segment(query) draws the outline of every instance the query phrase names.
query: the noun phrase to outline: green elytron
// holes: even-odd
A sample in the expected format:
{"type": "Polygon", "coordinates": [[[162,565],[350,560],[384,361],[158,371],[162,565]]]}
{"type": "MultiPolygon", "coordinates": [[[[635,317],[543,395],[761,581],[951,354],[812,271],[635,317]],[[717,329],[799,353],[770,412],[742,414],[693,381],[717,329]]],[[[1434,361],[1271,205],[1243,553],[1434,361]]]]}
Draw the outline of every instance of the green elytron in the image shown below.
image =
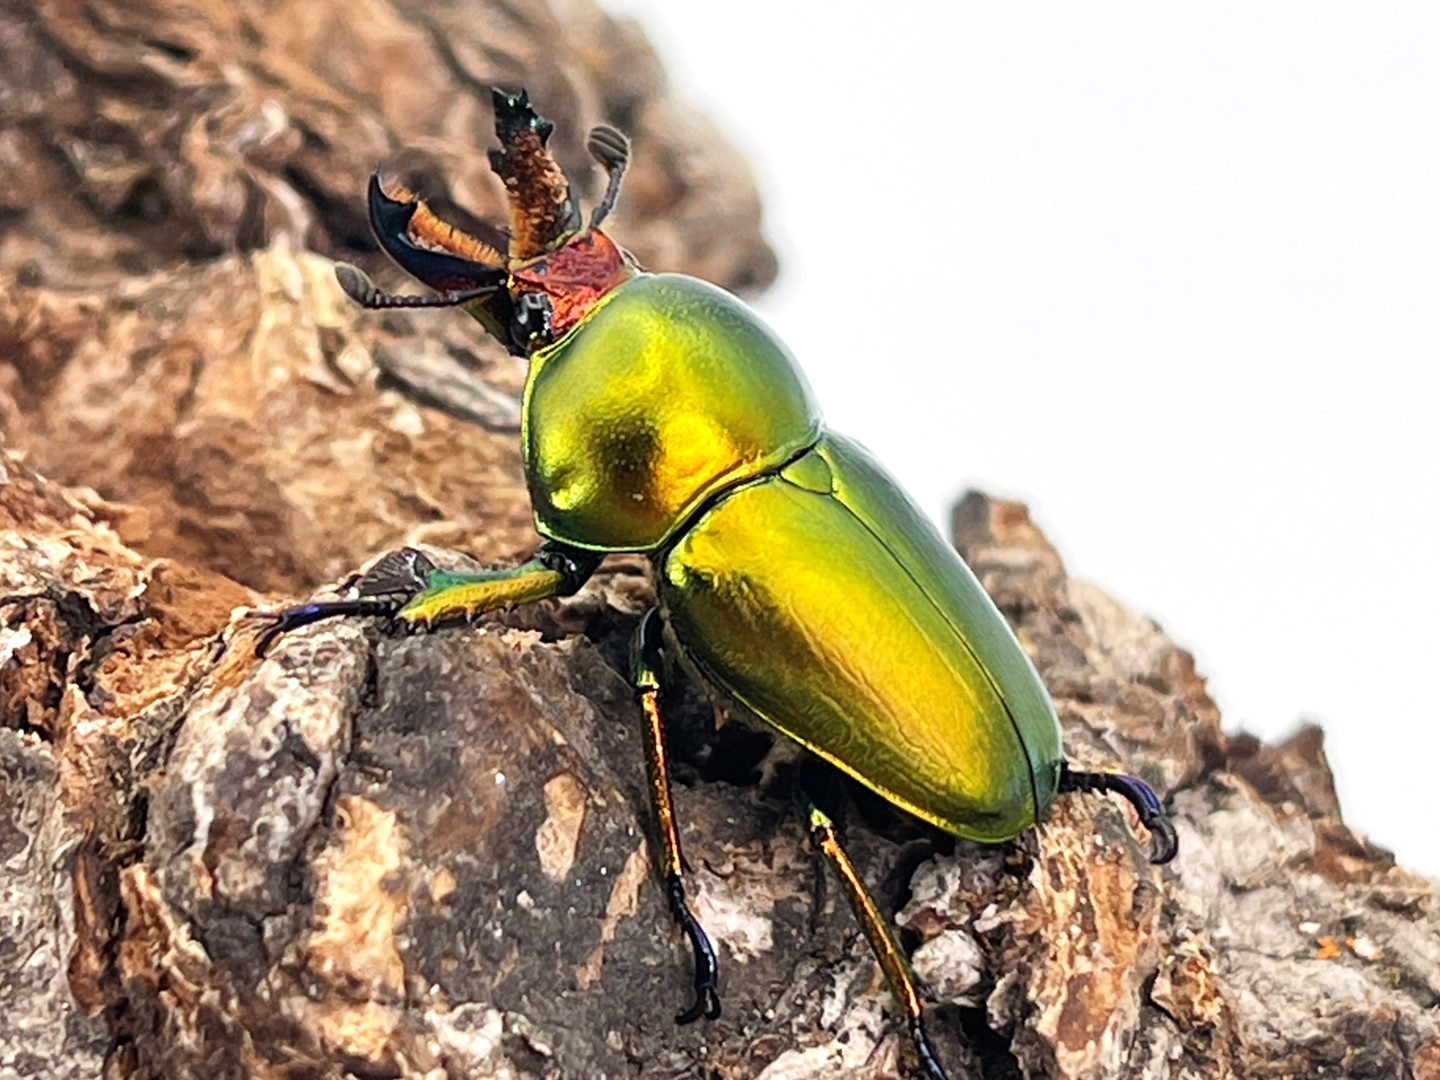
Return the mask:
{"type": "MultiPolygon", "coordinates": [[[[511,216],[507,253],[446,225],[408,192],[387,193],[376,177],[370,187],[371,225],[384,251],[437,294],[415,298],[383,293],[353,266],[338,269],[345,291],[365,307],[463,306],[516,354],[530,357],[522,433],[525,471],[542,545],[525,565],[471,575],[443,572],[412,548],[387,555],[361,580],[355,599],[302,604],[278,613],[260,643],[261,652],[278,634],[332,615],[370,614],[419,626],[576,591],[608,551],[644,552],[654,563],[660,602],[637,628],[633,677],[644,715],[650,788],[670,909],[694,954],[696,1000],[678,1021],[719,1016],[716,952],[686,901],[660,700],[667,651],[676,650],[723,697],[935,828],[984,843],[1006,841],[1039,822],[1060,791],[1110,789],[1127,797],[1152,835],[1154,862],[1174,857],[1177,837],[1151,788],[1131,776],[1072,771],[1062,757],[1059,725],[1046,691],[1015,637],[970,570],[876,462],[858,444],[825,430],[809,387],[789,352],[746,306],[715,286],[681,275],[647,275],[597,227],[614,204],[629,152],[625,137],[606,127],[592,131],[588,148],[610,177],[604,199],[584,226],[565,177],[546,147],[551,128],[520,94],[494,93],[499,149],[490,157],[510,196],[511,216]]],[[[927,1077],[945,1077],[925,1032],[920,999],[902,951],[843,849],[831,819],[812,799],[807,819],[814,844],[834,868],[902,1010],[927,1077]]]]}

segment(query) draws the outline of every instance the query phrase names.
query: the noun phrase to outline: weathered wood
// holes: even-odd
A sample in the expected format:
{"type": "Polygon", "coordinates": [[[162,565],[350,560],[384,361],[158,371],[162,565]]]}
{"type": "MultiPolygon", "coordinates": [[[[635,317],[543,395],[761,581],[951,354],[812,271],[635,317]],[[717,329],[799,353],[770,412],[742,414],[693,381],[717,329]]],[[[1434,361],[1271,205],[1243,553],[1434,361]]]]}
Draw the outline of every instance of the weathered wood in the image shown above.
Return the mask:
{"type": "MultiPolygon", "coordinates": [[[[772,273],[743,166],[665,95],[663,77],[638,32],[577,1],[544,5],[0,5],[0,160],[6,161],[0,260],[0,736],[0,1077],[900,1077],[910,1047],[887,1026],[883,983],[834,888],[816,899],[816,867],[782,785],[759,783],[764,743],[688,689],[674,714],[678,801],[698,912],[721,947],[723,1019],[677,1029],[689,962],[649,871],[639,717],[623,677],[628,636],[651,593],[639,559],[612,559],[581,595],[424,636],[398,638],[367,622],[322,624],[285,638],[261,661],[245,611],[338,579],[390,546],[427,541],[494,562],[517,556],[534,540],[506,407],[522,372],[452,314],[361,316],[342,301],[324,254],[366,261],[360,191],[371,165],[413,146],[406,167],[483,213],[495,213],[481,81],[525,81],[555,119],[568,167],[585,178],[584,128],[607,117],[638,135],[621,236],[651,261],[739,285],[772,273]],[[466,422],[493,405],[491,431],[466,422]]],[[[972,494],[955,512],[956,540],[1014,625],[1057,698],[1075,759],[1138,771],[1172,798],[1183,850],[1168,868],[1149,867],[1120,804],[1067,796],[1041,830],[999,850],[945,842],[862,796],[850,821],[856,862],[913,936],[915,966],[932,994],[934,1036],[953,1078],[1440,1077],[1440,891],[1346,829],[1316,729],[1274,747],[1224,733],[1192,660],[1153,624],[1068,574],[1021,507],[972,494]]]]}

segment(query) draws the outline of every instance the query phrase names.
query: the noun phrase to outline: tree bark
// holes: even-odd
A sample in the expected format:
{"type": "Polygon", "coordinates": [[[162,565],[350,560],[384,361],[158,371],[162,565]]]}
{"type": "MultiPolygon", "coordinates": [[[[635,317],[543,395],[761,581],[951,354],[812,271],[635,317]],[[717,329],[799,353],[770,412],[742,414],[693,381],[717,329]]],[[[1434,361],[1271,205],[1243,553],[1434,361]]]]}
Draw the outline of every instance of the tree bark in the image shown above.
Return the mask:
{"type": "MultiPolygon", "coordinates": [[[[913,1075],[909,1043],[892,1029],[882,979],[836,889],[821,889],[802,826],[767,755],[769,741],[685,684],[671,712],[679,810],[697,913],[721,948],[723,1018],[679,1028],[690,963],[652,875],[639,713],[625,679],[628,637],[653,594],[642,559],[612,557],[580,595],[409,638],[364,620],[334,621],[283,637],[262,660],[250,612],[328,587],[388,548],[418,542],[504,563],[534,544],[516,444],[521,368],[453,314],[355,312],[332,281],[332,255],[384,274],[364,227],[363,185],[376,160],[430,193],[498,219],[483,85],[525,83],[551,120],[572,178],[594,197],[582,138],[602,118],[636,137],[619,237],[648,263],[740,287],[764,285],[775,272],[745,165],[673,98],[641,32],[581,0],[551,3],[0,5],[0,420],[0,1077],[873,1078],[913,1075]]],[[[1044,826],[1001,848],[948,842],[857,792],[849,825],[851,855],[902,927],[929,997],[932,1034],[953,1078],[1440,1077],[1440,889],[1346,829],[1316,728],[1274,747],[1226,732],[1188,653],[1095,587],[1073,580],[1021,507],[972,493],[955,510],[954,538],[1034,658],[1062,713],[1067,753],[1084,767],[1121,767],[1149,779],[1174,807],[1182,852],[1167,868],[1150,867],[1129,810],[1098,798],[1062,797],[1044,826]]]]}

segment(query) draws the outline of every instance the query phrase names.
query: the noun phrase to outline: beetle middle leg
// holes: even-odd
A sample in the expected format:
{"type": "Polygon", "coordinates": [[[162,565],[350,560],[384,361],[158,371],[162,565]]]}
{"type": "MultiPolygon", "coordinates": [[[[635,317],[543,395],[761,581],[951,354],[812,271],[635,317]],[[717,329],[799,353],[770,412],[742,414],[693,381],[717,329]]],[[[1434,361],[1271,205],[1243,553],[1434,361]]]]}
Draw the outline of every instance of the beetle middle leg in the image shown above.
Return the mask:
{"type": "Polygon", "coordinates": [[[892,995],[904,1015],[904,1020],[927,1080],[948,1080],[924,1028],[922,1005],[912,971],[889,923],[883,916],[855,866],[843,848],[835,822],[815,801],[814,772],[802,771],[802,795],[807,826],[812,844],[834,871],[866,939],[883,972],[892,995]]]}
{"type": "Polygon", "coordinates": [[[472,617],[509,605],[574,594],[589,578],[600,562],[602,555],[546,540],[538,546],[532,558],[519,566],[471,573],[457,573],[438,568],[421,551],[407,547],[387,554],[360,578],[355,598],[304,603],[259,616],[272,621],[256,641],[256,654],[263,656],[277,636],[330,617],[357,615],[390,617],[403,625],[422,628],[436,622],[472,617]]]}
{"type": "Polygon", "coordinates": [[[701,1018],[716,1020],[722,1009],[718,995],[718,960],[712,943],[688,905],[682,875],[685,867],[671,794],[667,747],[659,702],[663,666],[659,609],[651,608],[643,617],[635,635],[632,662],[634,683],[646,718],[645,745],[649,793],[661,844],[659,862],[672,918],[689,940],[694,960],[695,1003],[675,1017],[677,1023],[687,1024],[701,1018]]]}

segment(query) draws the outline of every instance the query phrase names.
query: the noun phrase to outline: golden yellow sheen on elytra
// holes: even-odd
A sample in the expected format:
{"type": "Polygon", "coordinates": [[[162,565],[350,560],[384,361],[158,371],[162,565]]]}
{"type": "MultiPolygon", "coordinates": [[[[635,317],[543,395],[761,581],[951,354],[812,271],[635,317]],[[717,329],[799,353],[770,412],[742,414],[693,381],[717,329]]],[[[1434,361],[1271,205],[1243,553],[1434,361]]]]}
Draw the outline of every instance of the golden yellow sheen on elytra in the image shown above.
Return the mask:
{"type": "Polygon", "coordinates": [[[971,572],[863,450],[841,437],[828,434],[803,464],[826,466],[831,482],[823,487],[789,469],[724,496],[679,537],[662,565],[662,601],[689,659],[713,682],[770,724],[927,822],[977,841],[1003,841],[1030,827],[1055,793],[1060,755],[1058,724],[1038,679],[1012,636],[975,632],[1000,617],[971,572]]]}
{"type": "Polygon", "coordinates": [[[593,550],[649,551],[658,559],[662,606],[685,655],[721,693],[913,814],[949,832],[981,841],[1007,840],[1034,824],[1056,795],[1061,757],[1058,721],[1034,668],[971,571],[881,467],[856,443],[823,431],[812,394],[789,353],[750,310],[716,287],[685,277],[643,274],[618,287],[563,339],[533,356],[525,407],[524,454],[538,528],[554,540],[593,550]]]}

